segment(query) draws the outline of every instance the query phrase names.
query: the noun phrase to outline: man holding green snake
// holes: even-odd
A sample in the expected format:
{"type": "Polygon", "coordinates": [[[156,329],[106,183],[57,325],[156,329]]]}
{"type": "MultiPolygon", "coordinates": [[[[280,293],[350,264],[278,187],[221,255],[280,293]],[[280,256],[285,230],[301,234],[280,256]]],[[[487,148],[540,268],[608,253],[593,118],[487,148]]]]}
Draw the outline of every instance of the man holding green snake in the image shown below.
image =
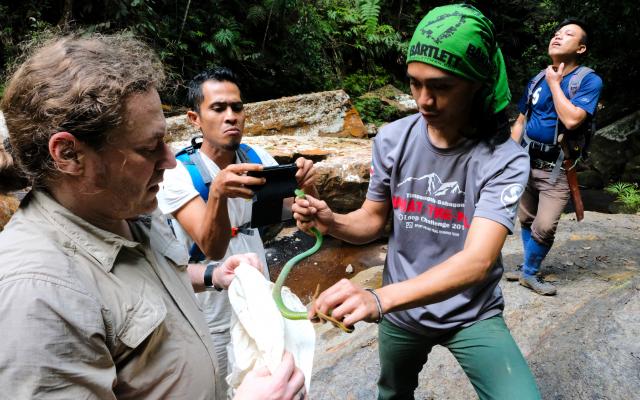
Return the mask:
{"type": "Polygon", "coordinates": [[[412,399],[419,374],[434,344],[447,347],[459,362],[481,399],[539,399],[540,395],[530,370],[502,317],[504,303],[499,283],[503,268],[500,252],[506,237],[513,230],[517,206],[529,174],[529,156],[511,139],[505,108],[511,99],[502,55],[495,41],[493,24],[473,6],[449,5],[433,9],[419,24],[410,43],[407,59],[407,76],[420,113],[396,121],[381,129],[374,141],[370,183],[366,199],[360,209],[345,215],[333,213],[324,202],[310,196],[296,200],[293,210],[300,229],[308,230],[315,227],[322,232],[352,243],[366,243],[380,236],[391,211],[393,220],[383,278],[383,287],[369,292],[347,280],[342,280],[322,293],[308,314],[326,313],[350,327],[358,321],[379,322],[379,349],[381,372],[378,383],[379,399],[412,399]]]}

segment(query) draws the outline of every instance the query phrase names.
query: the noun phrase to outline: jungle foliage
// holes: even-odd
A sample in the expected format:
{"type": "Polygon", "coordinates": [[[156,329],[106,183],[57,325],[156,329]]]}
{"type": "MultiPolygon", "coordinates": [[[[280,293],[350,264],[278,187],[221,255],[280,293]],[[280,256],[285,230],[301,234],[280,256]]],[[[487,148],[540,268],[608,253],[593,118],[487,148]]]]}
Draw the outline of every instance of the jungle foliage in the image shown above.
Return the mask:
{"type": "Polygon", "coordinates": [[[616,200],[620,206],[620,211],[626,213],[636,213],[640,211],[640,189],[637,183],[617,182],[606,187],[604,191],[616,196],[616,200]]]}
{"type": "MultiPolygon", "coordinates": [[[[211,0],[203,1],[181,0],[0,0],[0,67],[6,70],[22,52],[23,44],[49,32],[84,31],[112,32],[125,31],[145,39],[157,50],[170,71],[171,83],[163,97],[168,103],[180,104],[185,82],[203,68],[219,64],[229,66],[241,76],[245,100],[252,101],[342,87],[354,97],[389,82],[406,90],[404,56],[412,32],[423,15],[431,8],[451,1],[389,0],[211,0]]],[[[567,16],[582,17],[593,28],[590,55],[586,63],[598,71],[606,84],[602,99],[605,106],[605,119],[614,118],[640,105],[635,89],[640,79],[640,46],[636,45],[640,32],[635,4],[628,0],[599,1],[585,0],[494,0],[474,3],[494,21],[507,64],[514,101],[519,98],[528,79],[547,64],[546,48],[555,25],[567,16]]]]}

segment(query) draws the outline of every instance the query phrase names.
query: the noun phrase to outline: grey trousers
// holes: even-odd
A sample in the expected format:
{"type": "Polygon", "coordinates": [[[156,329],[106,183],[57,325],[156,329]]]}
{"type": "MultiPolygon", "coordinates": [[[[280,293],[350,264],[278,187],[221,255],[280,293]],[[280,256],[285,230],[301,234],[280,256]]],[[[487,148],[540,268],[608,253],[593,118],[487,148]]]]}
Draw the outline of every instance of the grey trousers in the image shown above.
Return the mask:
{"type": "Polygon", "coordinates": [[[569,188],[565,172],[561,171],[554,184],[550,183],[551,170],[536,169],[532,167],[527,186],[521,198],[518,213],[518,217],[522,226],[531,230],[531,237],[537,242],[550,247],[552,246],[555,238],[555,234],[560,216],[565,207],[570,196],[569,188]]]}

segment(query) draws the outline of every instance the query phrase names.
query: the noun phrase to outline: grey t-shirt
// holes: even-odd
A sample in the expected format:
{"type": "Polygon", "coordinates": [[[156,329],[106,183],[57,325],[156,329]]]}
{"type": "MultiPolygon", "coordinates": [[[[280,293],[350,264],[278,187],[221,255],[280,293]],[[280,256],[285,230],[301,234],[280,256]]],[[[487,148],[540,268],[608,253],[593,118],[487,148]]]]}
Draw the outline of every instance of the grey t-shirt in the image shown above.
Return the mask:
{"type": "MultiPolygon", "coordinates": [[[[366,199],[374,201],[391,201],[393,213],[393,225],[383,277],[383,285],[411,279],[444,261],[463,249],[468,229],[474,216],[486,218],[504,225],[509,231],[513,231],[518,201],[526,184],[529,173],[529,157],[512,139],[491,149],[488,145],[467,140],[452,148],[442,149],[434,147],[429,140],[424,119],[418,114],[395,121],[382,129],[374,140],[370,183],[366,199]]],[[[444,301],[403,311],[389,313],[385,317],[398,326],[420,334],[436,335],[457,327],[465,326],[501,313],[504,306],[501,290],[498,285],[503,269],[500,256],[485,281],[444,301]]]]}

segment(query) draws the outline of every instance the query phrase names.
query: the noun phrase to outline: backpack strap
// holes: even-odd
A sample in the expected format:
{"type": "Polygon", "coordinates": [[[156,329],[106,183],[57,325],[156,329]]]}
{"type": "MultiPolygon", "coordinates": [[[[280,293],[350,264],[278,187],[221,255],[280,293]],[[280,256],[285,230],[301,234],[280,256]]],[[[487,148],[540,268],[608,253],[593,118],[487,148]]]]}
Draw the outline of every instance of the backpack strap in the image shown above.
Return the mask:
{"type": "Polygon", "coordinates": [[[569,94],[568,99],[572,99],[580,88],[581,83],[585,76],[595,71],[585,66],[578,66],[577,70],[570,80],[568,89],[569,94]]]}
{"type": "MultiPolygon", "coordinates": [[[[580,87],[581,83],[585,76],[594,71],[588,67],[582,66],[578,66],[576,71],[570,79],[568,89],[568,98],[571,99],[575,96],[580,87]]],[[[565,156],[564,152],[560,148],[560,152],[556,161],[550,177],[550,183],[555,183],[560,172],[560,168],[565,156]]],[[[558,117],[556,123],[554,140],[554,144],[558,143],[559,128],[560,122],[558,117]]],[[[591,117],[592,123],[595,123],[595,119],[591,117]]]]}
{"type": "Polygon", "coordinates": [[[528,87],[527,102],[526,117],[529,118],[531,111],[533,93],[534,93],[535,89],[545,77],[546,71],[547,70],[543,69],[533,78],[528,87]]]}
{"type": "Polygon", "coordinates": [[[528,86],[527,91],[527,100],[525,114],[525,122],[523,130],[523,134],[521,144],[527,153],[529,152],[529,146],[533,141],[527,134],[527,128],[528,122],[530,118],[532,110],[532,100],[533,94],[536,88],[540,83],[545,76],[546,70],[543,69],[533,78],[528,86]]]}
{"type": "Polygon", "coordinates": [[[180,161],[185,167],[189,173],[193,184],[195,188],[205,202],[208,200],[209,188],[212,178],[204,164],[199,151],[202,142],[196,141],[202,137],[197,136],[191,140],[192,144],[176,153],[176,159],[180,161]]]}
{"type": "MultiPolygon", "coordinates": [[[[533,94],[536,88],[546,76],[546,69],[543,69],[534,77],[528,87],[528,93],[524,129],[523,127],[522,145],[527,153],[529,153],[531,143],[535,143],[538,148],[542,151],[550,151],[557,147],[558,127],[558,121],[556,124],[553,144],[547,144],[536,141],[529,137],[526,130],[532,111],[532,102],[533,94]]],[[[551,174],[550,179],[552,185],[557,180],[564,157],[562,150],[560,149],[559,155],[551,174]]]]}
{"type": "Polygon", "coordinates": [[[241,143],[237,152],[238,157],[242,163],[249,163],[262,164],[262,161],[255,150],[247,144],[241,143]]]}
{"type": "MultiPolygon", "coordinates": [[[[595,73],[594,70],[585,66],[580,66],[578,71],[576,73],[572,78],[569,85],[569,99],[573,98],[577,92],[583,79],[590,73],[595,73]]],[[[597,106],[593,114],[589,117],[590,129],[591,134],[596,133],[596,118],[597,106]]],[[[585,140],[582,157],[585,159],[588,157],[587,150],[589,148],[591,139],[591,135],[585,135],[585,140]]]]}

